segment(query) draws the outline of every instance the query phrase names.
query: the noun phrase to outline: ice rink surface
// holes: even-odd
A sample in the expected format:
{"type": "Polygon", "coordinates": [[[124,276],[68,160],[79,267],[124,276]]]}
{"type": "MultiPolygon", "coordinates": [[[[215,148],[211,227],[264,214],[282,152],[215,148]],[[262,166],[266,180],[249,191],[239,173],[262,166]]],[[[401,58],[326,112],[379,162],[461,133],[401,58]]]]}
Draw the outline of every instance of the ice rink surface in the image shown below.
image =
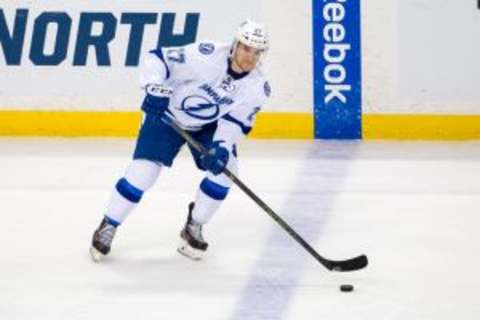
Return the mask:
{"type": "Polygon", "coordinates": [[[480,319],[480,143],[273,141],[248,140],[239,147],[240,177],[321,254],[331,259],[342,259],[366,252],[371,263],[365,270],[351,273],[333,273],[326,270],[294,241],[266,214],[234,186],[224,205],[204,231],[210,246],[206,259],[198,263],[188,260],[176,252],[180,231],[185,221],[187,208],[203,175],[195,169],[189,154],[184,149],[171,170],[164,170],[157,183],[117,233],[111,255],[100,264],[93,263],[88,254],[91,237],[100,220],[111,190],[129,162],[134,141],[118,139],[5,139],[0,139],[0,319],[11,320],[69,319],[156,320],[162,319],[229,320],[268,319],[355,319],[429,319],[480,319]],[[353,284],[356,289],[350,293],[339,292],[340,284],[353,284]]]}

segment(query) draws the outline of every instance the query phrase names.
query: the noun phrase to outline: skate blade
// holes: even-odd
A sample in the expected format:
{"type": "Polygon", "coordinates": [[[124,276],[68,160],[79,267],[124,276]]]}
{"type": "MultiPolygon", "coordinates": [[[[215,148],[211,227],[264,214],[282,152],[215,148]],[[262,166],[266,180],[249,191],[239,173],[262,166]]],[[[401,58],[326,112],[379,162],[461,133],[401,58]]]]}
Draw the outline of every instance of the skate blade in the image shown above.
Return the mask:
{"type": "Polygon", "coordinates": [[[183,255],[193,260],[197,261],[201,260],[204,256],[205,255],[205,251],[199,250],[192,247],[188,244],[188,242],[182,239],[180,244],[177,249],[178,252],[183,255]]]}
{"type": "Polygon", "coordinates": [[[104,255],[96,249],[94,247],[90,247],[90,254],[93,261],[97,263],[101,261],[105,256],[106,255],[104,255]]]}

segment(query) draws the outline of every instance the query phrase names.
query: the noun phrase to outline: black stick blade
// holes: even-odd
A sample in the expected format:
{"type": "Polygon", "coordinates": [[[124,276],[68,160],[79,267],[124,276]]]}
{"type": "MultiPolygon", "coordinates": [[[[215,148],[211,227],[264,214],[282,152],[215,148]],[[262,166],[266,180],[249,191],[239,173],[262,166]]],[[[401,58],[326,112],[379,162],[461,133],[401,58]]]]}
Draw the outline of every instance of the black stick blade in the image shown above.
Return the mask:
{"type": "Polygon", "coordinates": [[[333,271],[342,272],[346,272],[359,270],[365,268],[368,264],[368,259],[366,255],[361,255],[354,258],[346,260],[338,261],[330,260],[326,260],[324,264],[329,270],[333,271]]]}

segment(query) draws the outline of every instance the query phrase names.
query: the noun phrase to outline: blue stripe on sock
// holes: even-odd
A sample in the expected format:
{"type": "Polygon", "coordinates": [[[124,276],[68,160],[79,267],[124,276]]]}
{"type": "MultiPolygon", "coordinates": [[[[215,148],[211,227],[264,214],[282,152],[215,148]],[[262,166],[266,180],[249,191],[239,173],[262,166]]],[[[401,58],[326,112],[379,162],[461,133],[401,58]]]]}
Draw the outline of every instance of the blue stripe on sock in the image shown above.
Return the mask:
{"type": "Polygon", "coordinates": [[[106,215],[104,216],[108,224],[113,225],[111,226],[118,227],[120,224],[121,223],[111,218],[106,215]]]}
{"type": "Polygon", "coordinates": [[[204,178],[201,183],[200,185],[200,189],[207,195],[212,198],[216,200],[224,200],[228,194],[229,188],[220,185],[206,178],[204,178]]]}
{"type": "Polygon", "coordinates": [[[143,191],[137,188],[132,185],[124,178],[121,178],[116,185],[116,190],[125,198],[130,201],[134,203],[138,203],[141,199],[143,195],[143,191]]]}

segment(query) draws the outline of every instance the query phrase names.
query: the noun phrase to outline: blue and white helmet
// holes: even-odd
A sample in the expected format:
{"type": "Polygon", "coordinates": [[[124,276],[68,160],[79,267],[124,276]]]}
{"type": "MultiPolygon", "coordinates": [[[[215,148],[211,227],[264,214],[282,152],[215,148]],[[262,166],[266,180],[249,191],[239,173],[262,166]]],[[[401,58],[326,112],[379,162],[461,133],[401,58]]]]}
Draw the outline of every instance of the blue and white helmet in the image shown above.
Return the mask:
{"type": "Polygon", "coordinates": [[[267,51],[269,46],[269,38],[268,33],[264,25],[255,22],[247,18],[239,27],[236,34],[234,48],[238,42],[253,48],[262,50],[267,51]]]}

